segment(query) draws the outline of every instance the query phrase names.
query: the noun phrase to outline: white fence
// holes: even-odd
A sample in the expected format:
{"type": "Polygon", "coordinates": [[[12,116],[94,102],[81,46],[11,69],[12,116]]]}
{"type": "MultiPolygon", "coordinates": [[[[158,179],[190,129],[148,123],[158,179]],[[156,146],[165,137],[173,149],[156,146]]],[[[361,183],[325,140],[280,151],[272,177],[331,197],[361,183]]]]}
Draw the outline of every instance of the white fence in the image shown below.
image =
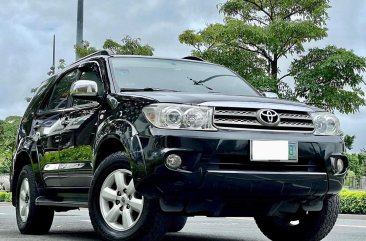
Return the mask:
{"type": "Polygon", "coordinates": [[[366,177],[364,176],[360,178],[352,177],[346,177],[344,186],[351,189],[359,189],[366,190],[366,177]]]}
{"type": "Polygon", "coordinates": [[[0,178],[0,191],[10,191],[10,185],[9,178],[9,174],[2,175],[1,173],[0,178]]]}

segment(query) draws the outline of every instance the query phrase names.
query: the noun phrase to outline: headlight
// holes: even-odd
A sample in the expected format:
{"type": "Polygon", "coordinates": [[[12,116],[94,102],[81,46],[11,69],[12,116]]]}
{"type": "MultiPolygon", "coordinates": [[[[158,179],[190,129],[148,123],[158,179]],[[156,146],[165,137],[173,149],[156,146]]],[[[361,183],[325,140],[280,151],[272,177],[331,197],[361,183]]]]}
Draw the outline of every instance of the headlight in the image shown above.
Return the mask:
{"type": "Polygon", "coordinates": [[[216,130],[212,124],[212,117],[213,109],[209,107],[192,106],[188,105],[172,104],[153,104],[143,108],[143,112],[148,121],[153,125],[159,128],[178,129],[205,130],[216,130]]]}
{"type": "Polygon", "coordinates": [[[314,134],[317,135],[341,135],[342,131],[341,133],[340,124],[338,119],[334,114],[327,112],[316,112],[311,114],[313,121],[315,129],[314,134]]]}

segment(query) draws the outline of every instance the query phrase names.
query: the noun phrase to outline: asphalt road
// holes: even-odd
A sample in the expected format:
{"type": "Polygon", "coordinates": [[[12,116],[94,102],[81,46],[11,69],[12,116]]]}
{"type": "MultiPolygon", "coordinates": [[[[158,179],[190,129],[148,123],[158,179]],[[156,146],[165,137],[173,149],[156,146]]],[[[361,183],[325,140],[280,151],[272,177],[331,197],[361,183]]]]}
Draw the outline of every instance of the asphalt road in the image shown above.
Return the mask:
{"type": "MultiPolygon", "coordinates": [[[[167,234],[163,241],[264,241],[268,240],[259,230],[252,218],[214,218],[196,217],[189,219],[187,224],[181,232],[172,234],[167,234]]],[[[64,213],[56,213],[52,228],[49,234],[44,236],[25,236],[20,234],[17,228],[15,218],[15,210],[10,204],[0,204],[0,240],[94,240],[99,240],[94,232],[90,222],[87,209],[72,211],[64,213]]],[[[362,241],[366,240],[366,216],[348,215],[341,215],[331,233],[323,240],[332,241],[362,241]]]]}

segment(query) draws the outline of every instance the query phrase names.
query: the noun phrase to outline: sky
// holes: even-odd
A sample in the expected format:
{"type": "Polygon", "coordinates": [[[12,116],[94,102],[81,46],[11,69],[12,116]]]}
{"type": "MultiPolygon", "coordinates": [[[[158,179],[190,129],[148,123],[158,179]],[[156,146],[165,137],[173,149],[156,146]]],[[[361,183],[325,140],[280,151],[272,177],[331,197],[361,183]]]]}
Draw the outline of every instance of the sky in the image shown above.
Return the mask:
{"type": "MultiPolygon", "coordinates": [[[[27,105],[25,98],[30,96],[30,89],[36,87],[47,78],[47,73],[52,63],[52,35],[56,34],[56,59],[64,58],[68,64],[75,60],[74,47],[76,36],[76,18],[77,0],[0,0],[1,4],[0,13],[0,106],[0,120],[10,115],[22,115],[27,105]]],[[[116,41],[121,40],[123,36],[129,35],[135,38],[140,37],[143,43],[147,43],[155,48],[155,55],[163,57],[181,57],[190,55],[191,47],[180,44],[178,40],[178,35],[187,29],[201,30],[208,24],[222,21],[222,17],[218,12],[216,5],[225,1],[223,0],[141,0],[137,1],[127,0],[84,0],[84,39],[89,41],[94,47],[101,48],[105,39],[110,38],[116,41]]],[[[363,15],[366,11],[366,1],[362,0],[343,1],[339,0],[331,0],[332,7],[328,12],[330,18],[327,23],[328,27],[328,37],[321,41],[309,43],[306,47],[322,47],[331,44],[348,49],[352,49],[357,55],[366,56],[366,19],[363,15]]],[[[353,152],[366,147],[366,107],[362,107],[358,113],[349,115],[339,115],[343,132],[356,136],[353,152]]],[[[280,69],[286,70],[291,58],[281,60],[280,69]]]]}

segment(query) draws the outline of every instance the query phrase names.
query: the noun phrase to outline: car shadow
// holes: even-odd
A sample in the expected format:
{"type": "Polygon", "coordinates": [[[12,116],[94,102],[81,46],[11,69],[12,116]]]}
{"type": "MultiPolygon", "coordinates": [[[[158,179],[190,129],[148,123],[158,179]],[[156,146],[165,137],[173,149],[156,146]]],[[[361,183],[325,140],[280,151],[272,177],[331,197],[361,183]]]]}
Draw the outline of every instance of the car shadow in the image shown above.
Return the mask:
{"type": "Polygon", "coordinates": [[[181,232],[177,233],[170,233],[166,234],[162,241],[257,241],[259,240],[240,238],[229,238],[223,235],[217,235],[201,234],[184,232],[181,232]]]}
{"type": "MultiPolygon", "coordinates": [[[[178,233],[169,233],[165,235],[162,241],[258,241],[253,239],[233,238],[218,235],[200,234],[184,232],[178,233]]],[[[97,240],[98,238],[97,233],[90,231],[85,231],[71,232],[64,231],[60,232],[50,232],[47,236],[51,238],[56,238],[60,240],[97,240]]]]}

